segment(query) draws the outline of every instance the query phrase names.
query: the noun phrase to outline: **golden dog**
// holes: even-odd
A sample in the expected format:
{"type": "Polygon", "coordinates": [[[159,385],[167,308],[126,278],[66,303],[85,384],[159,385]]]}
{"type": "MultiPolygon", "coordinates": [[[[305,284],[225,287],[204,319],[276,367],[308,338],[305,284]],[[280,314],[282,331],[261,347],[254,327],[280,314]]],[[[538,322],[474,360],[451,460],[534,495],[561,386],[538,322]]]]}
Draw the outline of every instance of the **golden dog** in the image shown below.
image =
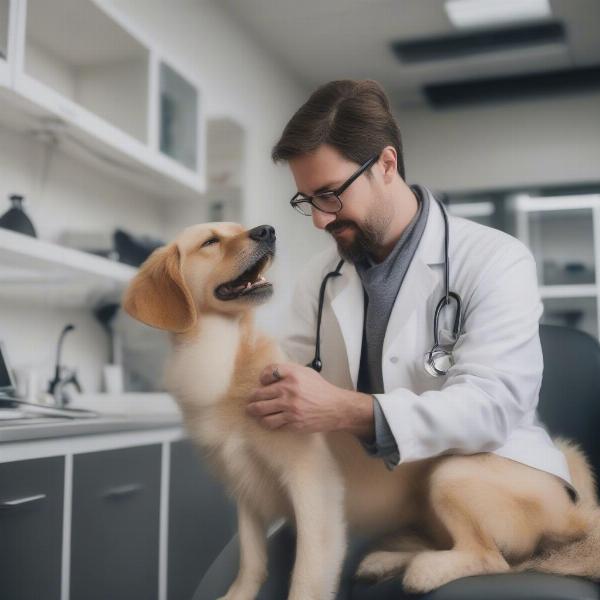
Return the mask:
{"type": "MultiPolygon", "coordinates": [[[[572,443],[556,441],[565,453],[580,500],[574,505],[558,477],[493,454],[449,455],[400,465],[392,471],[366,454],[355,437],[347,433],[315,434],[263,429],[245,410],[250,393],[259,386],[259,377],[266,367],[287,360],[275,341],[254,329],[253,308],[270,297],[273,287],[263,276],[274,255],[274,230],[264,225],[247,231],[234,223],[210,223],[188,227],[170,244],[155,251],[142,266],[124,295],[124,310],[147,325],[169,331],[173,349],[165,371],[167,387],[180,406],[189,435],[205,452],[207,459],[237,502],[240,546],[240,568],[225,600],[253,600],[266,577],[266,533],[269,525],[284,516],[297,530],[296,556],[288,599],[293,600],[331,600],[335,595],[346,548],[346,528],[371,535],[386,534],[386,549],[365,556],[356,575],[375,579],[404,573],[403,584],[408,591],[425,592],[463,576],[532,568],[562,572],[574,571],[574,564],[560,560],[561,555],[533,553],[587,540],[596,519],[597,503],[593,478],[585,457],[572,443]]],[[[294,385],[287,377],[278,385],[294,385]]]]}

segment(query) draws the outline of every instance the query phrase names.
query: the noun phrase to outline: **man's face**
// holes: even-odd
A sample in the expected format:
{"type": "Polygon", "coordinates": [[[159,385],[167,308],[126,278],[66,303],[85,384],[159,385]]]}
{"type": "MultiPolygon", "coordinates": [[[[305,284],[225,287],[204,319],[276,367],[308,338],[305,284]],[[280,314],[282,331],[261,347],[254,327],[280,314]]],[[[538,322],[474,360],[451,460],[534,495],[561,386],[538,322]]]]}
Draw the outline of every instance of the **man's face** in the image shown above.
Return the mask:
{"type": "MultiPolygon", "coordinates": [[[[335,214],[325,213],[313,208],[312,219],[315,226],[330,233],[336,241],[341,256],[353,263],[363,260],[367,254],[373,256],[385,241],[387,230],[393,214],[392,207],[385,197],[385,185],[379,166],[376,162],[370,170],[371,175],[363,174],[354,181],[340,196],[343,206],[341,211],[335,214]]],[[[337,189],[361,166],[345,158],[333,147],[325,144],[320,146],[313,152],[291,159],[289,163],[298,191],[308,196],[337,189]]]]}

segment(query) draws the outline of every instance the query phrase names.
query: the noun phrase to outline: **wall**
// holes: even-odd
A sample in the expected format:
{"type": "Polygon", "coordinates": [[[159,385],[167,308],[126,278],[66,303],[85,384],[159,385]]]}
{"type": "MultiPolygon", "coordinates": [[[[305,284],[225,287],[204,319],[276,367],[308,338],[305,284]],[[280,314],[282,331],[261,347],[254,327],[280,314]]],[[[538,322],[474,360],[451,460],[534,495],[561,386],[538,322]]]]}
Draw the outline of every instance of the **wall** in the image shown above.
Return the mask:
{"type": "Polygon", "coordinates": [[[600,182],[600,93],[581,95],[434,111],[427,108],[398,110],[397,114],[403,136],[408,181],[447,191],[457,191],[533,185],[591,182],[600,182]]]}

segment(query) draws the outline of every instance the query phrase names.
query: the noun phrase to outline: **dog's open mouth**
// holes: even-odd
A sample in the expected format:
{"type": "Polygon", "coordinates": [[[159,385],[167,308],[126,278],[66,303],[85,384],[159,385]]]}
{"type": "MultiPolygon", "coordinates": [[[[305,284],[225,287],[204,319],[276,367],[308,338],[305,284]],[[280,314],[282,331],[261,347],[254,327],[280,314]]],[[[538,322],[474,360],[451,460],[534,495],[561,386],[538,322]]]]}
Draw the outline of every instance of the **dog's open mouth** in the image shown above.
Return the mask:
{"type": "Polygon", "coordinates": [[[272,291],[272,284],[261,275],[272,257],[272,252],[267,252],[261,257],[250,267],[243,272],[240,276],[233,280],[220,285],[216,288],[215,293],[216,297],[221,300],[230,300],[238,298],[242,296],[257,295],[272,291]]]}

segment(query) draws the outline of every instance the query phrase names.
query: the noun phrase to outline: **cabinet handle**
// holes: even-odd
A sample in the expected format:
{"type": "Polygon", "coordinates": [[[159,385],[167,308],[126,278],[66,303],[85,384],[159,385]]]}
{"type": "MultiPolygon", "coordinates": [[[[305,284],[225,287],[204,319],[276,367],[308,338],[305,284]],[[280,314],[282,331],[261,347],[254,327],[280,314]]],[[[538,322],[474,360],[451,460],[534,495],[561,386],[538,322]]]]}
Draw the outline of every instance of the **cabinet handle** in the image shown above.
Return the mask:
{"type": "Polygon", "coordinates": [[[18,498],[12,500],[8,500],[0,502],[0,507],[7,509],[31,503],[40,501],[46,498],[46,494],[39,494],[33,496],[18,498]]]}
{"type": "Polygon", "coordinates": [[[105,498],[118,498],[130,495],[138,492],[142,490],[144,486],[138,483],[134,483],[114,487],[109,489],[101,495],[105,498]]]}

